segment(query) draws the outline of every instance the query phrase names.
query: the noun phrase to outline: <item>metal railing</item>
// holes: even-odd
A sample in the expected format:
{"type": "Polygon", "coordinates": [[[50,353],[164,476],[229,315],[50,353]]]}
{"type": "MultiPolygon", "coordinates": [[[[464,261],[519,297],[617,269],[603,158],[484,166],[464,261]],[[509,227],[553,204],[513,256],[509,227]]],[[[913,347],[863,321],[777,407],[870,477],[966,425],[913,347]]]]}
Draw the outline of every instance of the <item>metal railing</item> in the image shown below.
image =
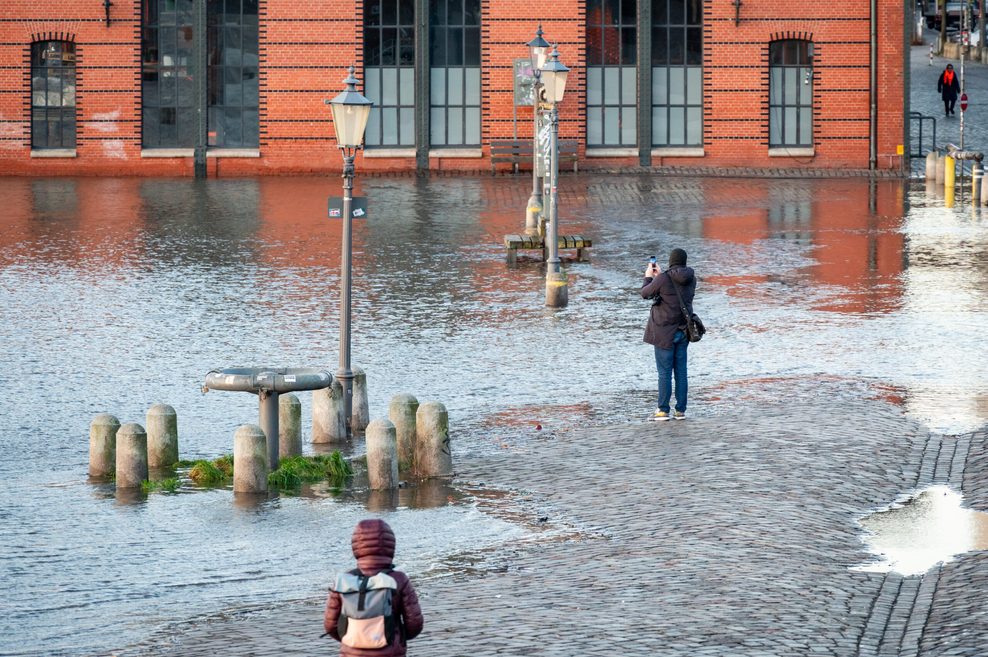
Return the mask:
{"type": "Polygon", "coordinates": [[[917,139],[911,139],[909,158],[924,158],[927,152],[937,149],[937,121],[935,117],[924,115],[919,112],[910,112],[911,135],[915,135],[917,139]],[[924,144],[924,124],[927,122],[932,123],[931,138],[929,145],[924,144]],[[915,124],[918,124],[918,130],[911,127],[915,124]]]}

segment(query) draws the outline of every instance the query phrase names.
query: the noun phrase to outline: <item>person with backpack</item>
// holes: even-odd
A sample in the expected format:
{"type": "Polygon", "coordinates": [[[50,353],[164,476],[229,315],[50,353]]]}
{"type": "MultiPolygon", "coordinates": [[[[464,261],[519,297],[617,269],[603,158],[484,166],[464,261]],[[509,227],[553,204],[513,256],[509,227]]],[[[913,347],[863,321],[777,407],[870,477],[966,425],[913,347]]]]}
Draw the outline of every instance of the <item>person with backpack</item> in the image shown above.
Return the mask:
{"type": "Polygon", "coordinates": [[[405,657],[407,642],[421,633],[424,622],[416,592],[409,578],[403,573],[394,569],[393,559],[396,545],[395,535],[387,523],[379,519],[366,519],[358,522],[351,539],[352,551],[357,560],[357,568],[337,575],[327,600],[324,618],[324,626],[326,633],[341,643],[340,652],[341,657],[405,657]]]}
{"type": "Polygon", "coordinates": [[[694,317],[692,303],[695,295],[696,281],[694,270],[686,266],[687,254],[681,247],[671,250],[668,269],[662,273],[654,258],[647,265],[641,297],[653,300],[645,331],[644,342],[653,345],[658,376],[658,403],[652,419],[659,421],[672,419],[684,420],[687,403],[688,386],[687,377],[687,349],[690,341],[687,335],[687,320],[694,317]],[[672,394],[671,381],[673,374],[675,379],[675,409],[670,416],[670,403],[672,394]]]}

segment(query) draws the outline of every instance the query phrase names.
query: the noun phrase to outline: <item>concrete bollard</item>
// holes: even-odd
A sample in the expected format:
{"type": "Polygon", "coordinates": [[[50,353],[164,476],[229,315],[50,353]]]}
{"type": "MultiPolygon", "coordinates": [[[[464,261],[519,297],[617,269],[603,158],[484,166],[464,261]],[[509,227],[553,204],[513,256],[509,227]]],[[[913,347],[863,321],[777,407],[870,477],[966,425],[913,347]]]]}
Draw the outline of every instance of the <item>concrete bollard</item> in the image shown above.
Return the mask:
{"type": "Polygon", "coordinates": [[[977,205],[980,203],[980,199],[984,169],[980,162],[975,162],[972,167],[971,175],[972,183],[971,182],[972,188],[971,201],[973,205],[977,205]]]}
{"type": "Polygon", "coordinates": [[[367,466],[370,486],[372,490],[392,489],[398,487],[399,477],[396,432],[395,427],[389,420],[377,419],[367,425],[366,432],[367,466]]]}
{"type": "Polygon", "coordinates": [[[981,192],[979,197],[980,201],[980,205],[984,206],[988,206],[988,176],[982,175],[981,186],[981,192]]]}
{"type": "Polygon", "coordinates": [[[956,162],[953,157],[947,156],[945,158],[944,175],[944,185],[945,191],[954,189],[956,182],[956,162]]]}
{"type": "Polygon", "coordinates": [[[351,369],[354,375],[353,386],[352,413],[352,433],[363,432],[370,422],[367,383],[367,379],[365,371],[359,367],[352,367],[351,369]]]}
{"type": "Polygon", "coordinates": [[[938,184],[942,186],[944,181],[946,160],[946,155],[938,154],[937,158],[936,167],[936,175],[935,179],[938,184]]]}
{"type": "Polygon", "coordinates": [[[140,488],[143,482],[148,479],[148,449],[147,434],[144,427],[136,423],[129,423],[121,426],[116,435],[116,454],[115,459],[116,485],[117,489],[140,488]]]}
{"type": "Polygon", "coordinates": [[[398,460],[400,472],[413,470],[414,466],[415,441],[416,437],[416,413],[419,407],[418,401],[412,394],[398,394],[391,399],[388,409],[388,415],[396,430],[398,460]]]}
{"type": "Polygon", "coordinates": [[[96,416],[91,423],[89,441],[89,467],[88,472],[90,477],[99,478],[109,477],[115,470],[115,462],[116,436],[121,424],[114,415],[104,413],[96,416]]]}
{"type": "Polygon", "coordinates": [[[424,402],[419,406],[416,415],[415,473],[421,477],[448,477],[453,475],[449,433],[448,414],[444,405],[438,402],[424,402]]]}
{"type": "Polygon", "coordinates": [[[335,377],[331,387],[314,391],[312,401],[312,442],[317,444],[341,442],[346,441],[346,430],[343,414],[343,396],[342,385],[335,377]]]}
{"type": "Polygon", "coordinates": [[[926,165],[925,174],[926,180],[935,180],[937,168],[937,153],[934,151],[930,151],[926,157],[926,165]]]}
{"type": "Polygon", "coordinates": [[[233,489],[235,493],[262,493],[267,491],[268,460],[266,436],[258,425],[242,425],[236,430],[234,440],[234,478],[233,489]]]}
{"type": "Polygon", "coordinates": [[[279,458],[302,455],[301,414],[301,403],[297,396],[292,393],[279,395],[279,458]]]}
{"type": "Polygon", "coordinates": [[[546,285],[545,289],[546,295],[545,305],[549,307],[555,307],[559,308],[568,306],[568,275],[564,272],[548,272],[546,278],[546,285]]]}
{"type": "Polygon", "coordinates": [[[150,469],[170,468],[179,461],[177,415],[174,408],[165,404],[155,404],[147,411],[146,418],[148,465],[150,469]]]}

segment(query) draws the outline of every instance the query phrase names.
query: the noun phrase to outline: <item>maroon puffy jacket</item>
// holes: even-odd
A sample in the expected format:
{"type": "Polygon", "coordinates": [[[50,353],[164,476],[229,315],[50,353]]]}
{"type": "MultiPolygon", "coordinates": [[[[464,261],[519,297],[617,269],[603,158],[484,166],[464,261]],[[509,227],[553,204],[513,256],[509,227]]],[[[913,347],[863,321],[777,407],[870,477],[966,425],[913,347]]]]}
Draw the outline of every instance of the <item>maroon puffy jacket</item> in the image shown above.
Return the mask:
{"type": "MultiPolygon", "coordinates": [[[[379,649],[360,649],[342,645],[340,654],[344,657],[404,657],[406,653],[406,640],[414,638],[423,630],[423,618],[415,590],[407,576],[398,570],[390,573],[399,586],[392,599],[393,608],[400,619],[405,632],[397,628],[391,644],[379,649]]],[[[387,523],[379,519],[364,519],[357,524],[351,540],[352,550],[362,574],[369,577],[392,567],[396,541],[394,533],[387,523]]],[[[324,630],[337,641],[342,640],[338,630],[338,622],[343,602],[339,594],[331,591],[327,601],[324,619],[324,630]]]]}

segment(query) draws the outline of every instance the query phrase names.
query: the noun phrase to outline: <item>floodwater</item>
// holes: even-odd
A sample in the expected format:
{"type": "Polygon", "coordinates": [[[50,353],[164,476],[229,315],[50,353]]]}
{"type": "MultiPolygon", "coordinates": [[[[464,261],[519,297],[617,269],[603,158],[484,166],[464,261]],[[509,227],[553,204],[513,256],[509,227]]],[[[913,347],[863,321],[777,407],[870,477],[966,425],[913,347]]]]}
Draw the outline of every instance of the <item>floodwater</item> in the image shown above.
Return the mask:
{"type": "MultiPolygon", "coordinates": [[[[0,179],[0,378],[8,397],[0,409],[0,482],[0,654],[95,653],[134,644],[172,621],[320,596],[335,570],[349,564],[349,530],[367,513],[386,517],[399,535],[398,566],[420,576],[442,576],[444,557],[530,537],[527,526],[456,490],[414,494],[383,504],[358,491],[339,497],[318,489],[299,497],[281,496],[253,506],[236,505],[228,490],[194,491],[127,500],[86,481],[88,422],[101,411],[138,423],[153,403],[168,403],[178,410],[182,458],[214,457],[231,451],[234,428],[257,417],[256,399],[248,394],[199,392],[207,370],[256,365],[336,368],[341,224],[326,217],[326,197],[340,194],[338,177],[209,181],[117,179],[0,179]]],[[[372,417],[384,416],[389,397],[402,391],[445,403],[450,413],[455,458],[484,453],[535,430],[645,420],[654,408],[654,362],[641,337],[647,306],[636,294],[647,259],[681,245],[701,278],[696,307],[710,331],[691,365],[691,415],[728,413],[787,395],[815,394],[813,381],[840,381],[847,398],[868,394],[888,399],[935,432],[973,431],[988,422],[988,376],[981,332],[988,319],[988,217],[967,207],[944,208],[942,201],[900,181],[834,180],[742,180],[580,175],[561,180],[562,232],[593,237],[592,263],[570,263],[570,307],[555,311],[544,308],[544,270],[532,259],[510,268],[504,263],[503,234],[521,232],[530,183],[527,177],[358,178],[358,192],[369,197],[369,215],[354,230],[353,363],[367,370],[372,417]]],[[[309,397],[300,394],[308,432],[309,397]]]]}
{"type": "Polygon", "coordinates": [[[886,509],[867,516],[859,522],[869,532],[865,540],[869,550],[879,557],[877,561],[854,569],[867,572],[885,572],[894,571],[906,576],[923,574],[936,565],[950,561],[957,556],[968,552],[988,549],[988,513],[962,507],[962,495],[947,486],[932,486],[918,492],[886,509]]]}

